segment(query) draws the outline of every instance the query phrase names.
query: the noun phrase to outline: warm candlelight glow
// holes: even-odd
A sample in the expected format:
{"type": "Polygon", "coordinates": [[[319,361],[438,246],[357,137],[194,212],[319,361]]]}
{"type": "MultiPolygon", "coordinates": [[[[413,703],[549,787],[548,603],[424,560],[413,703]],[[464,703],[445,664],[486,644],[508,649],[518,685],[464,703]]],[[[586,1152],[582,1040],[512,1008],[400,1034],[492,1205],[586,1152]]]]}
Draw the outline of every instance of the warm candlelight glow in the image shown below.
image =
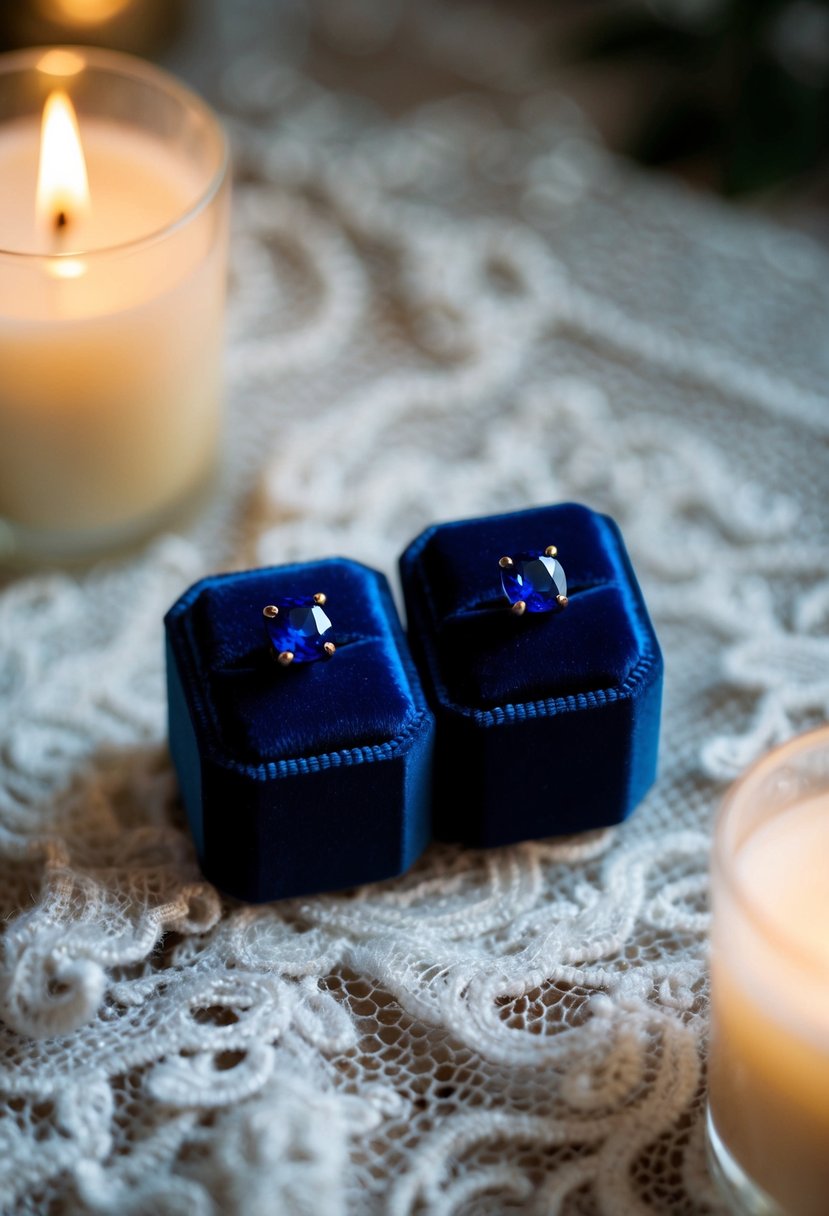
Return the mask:
{"type": "Polygon", "coordinates": [[[48,272],[52,277],[60,279],[76,279],[82,277],[86,272],[86,264],[81,260],[74,258],[55,258],[47,265],[48,272]]]}
{"type": "Polygon", "coordinates": [[[41,0],[40,7],[46,16],[61,18],[78,25],[93,25],[110,20],[128,7],[132,0],[41,0]]]}
{"type": "MultiPolygon", "coordinates": [[[[227,153],[221,127],[200,98],[150,63],[88,47],[38,46],[0,59],[0,560],[84,558],[148,534],[191,506],[209,483],[219,453],[223,322],[229,192],[227,153]]],[[[125,9],[143,11],[143,0],[125,9]]]]}
{"type": "Polygon", "coordinates": [[[712,869],[711,1050],[709,1061],[709,1144],[717,1180],[738,1211],[798,1216],[826,1216],[829,1206],[829,889],[826,872],[829,853],[829,726],[789,741],[760,760],[728,794],[717,823],[712,869]]]}
{"type": "Polygon", "coordinates": [[[60,77],[68,77],[76,75],[83,70],[85,63],[82,54],[63,48],[54,48],[45,52],[38,61],[37,66],[38,71],[50,75],[60,77]]]}
{"type": "Polygon", "coordinates": [[[52,241],[87,212],[89,205],[89,191],[86,166],[75,112],[69,97],[60,89],[48,96],[43,112],[36,203],[37,222],[42,231],[49,233],[52,241]]]}

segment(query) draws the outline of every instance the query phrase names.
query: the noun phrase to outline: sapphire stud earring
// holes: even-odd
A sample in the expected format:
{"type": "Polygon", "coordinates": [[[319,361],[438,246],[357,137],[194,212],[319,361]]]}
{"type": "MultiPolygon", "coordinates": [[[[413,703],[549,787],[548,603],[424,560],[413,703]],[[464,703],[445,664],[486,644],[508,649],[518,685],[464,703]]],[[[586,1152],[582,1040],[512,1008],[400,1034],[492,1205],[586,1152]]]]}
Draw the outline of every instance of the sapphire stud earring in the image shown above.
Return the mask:
{"type": "Polygon", "coordinates": [[[306,663],[329,658],[335,653],[331,622],[323,609],[327,598],[322,592],[309,597],[293,598],[283,598],[276,604],[268,604],[263,609],[266,636],[273,656],[280,665],[287,666],[293,663],[306,663]]]}
{"type": "Polygon", "coordinates": [[[502,588],[513,614],[520,616],[526,612],[539,613],[562,609],[568,605],[566,576],[560,562],[556,560],[558,551],[554,545],[550,545],[541,553],[523,553],[512,556],[502,556],[499,562],[502,588]]]}

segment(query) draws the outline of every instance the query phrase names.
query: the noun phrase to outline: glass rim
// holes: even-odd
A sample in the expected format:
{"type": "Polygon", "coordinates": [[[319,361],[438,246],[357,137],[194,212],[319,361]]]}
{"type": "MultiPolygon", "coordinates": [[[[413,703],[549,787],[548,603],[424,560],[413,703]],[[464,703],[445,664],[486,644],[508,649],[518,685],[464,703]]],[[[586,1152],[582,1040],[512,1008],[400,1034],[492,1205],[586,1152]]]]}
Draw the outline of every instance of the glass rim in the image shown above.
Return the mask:
{"type": "Polygon", "coordinates": [[[183,108],[198,111],[215,140],[218,150],[218,164],[204,187],[193,202],[162,227],[128,241],[98,247],[91,250],[78,250],[46,253],[0,248],[0,261],[8,261],[20,265],[51,265],[74,260],[94,261],[132,253],[164,241],[189,224],[211,204],[222,188],[228,175],[230,160],[229,142],[222,123],[214,109],[196,92],[170,72],[150,62],[128,53],[90,46],[70,44],[31,47],[0,53],[0,77],[28,70],[37,71],[37,64],[48,52],[59,51],[82,57],[84,66],[114,76],[148,83],[179,102],[183,108]]]}
{"type": "Polygon", "coordinates": [[[829,978],[829,962],[826,957],[811,949],[769,915],[764,905],[757,901],[739,880],[734,863],[735,851],[726,849],[725,838],[727,827],[750,787],[781,766],[787,759],[822,744],[829,753],[829,722],[794,736],[773,748],[754,763],[732,783],[721,803],[714,821],[712,857],[713,867],[725,888],[764,940],[770,940],[773,947],[784,952],[797,963],[808,965],[810,970],[818,969],[829,978]]]}

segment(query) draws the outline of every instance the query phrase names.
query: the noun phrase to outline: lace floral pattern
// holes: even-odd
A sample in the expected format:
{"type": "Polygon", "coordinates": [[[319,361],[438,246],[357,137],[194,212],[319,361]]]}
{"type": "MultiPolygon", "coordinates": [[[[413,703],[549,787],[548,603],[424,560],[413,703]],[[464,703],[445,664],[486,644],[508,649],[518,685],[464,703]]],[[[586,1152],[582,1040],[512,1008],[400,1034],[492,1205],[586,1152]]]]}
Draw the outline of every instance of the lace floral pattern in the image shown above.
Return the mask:
{"type": "Polygon", "coordinates": [[[717,1212],[704,1161],[702,1126],[706,1024],[706,898],[710,816],[726,781],[771,744],[829,714],[829,559],[825,515],[827,404],[825,393],[826,258],[804,239],[631,173],[598,148],[580,118],[553,96],[526,103],[510,127],[474,96],[422,107],[395,125],[258,53],[229,67],[223,85],[238,170],[230,318],[228,471],[223,492],[191,534],[159,538],[138,557],[76,578],[47,575],[16,581],[0,595],[0,912],[0,1208],[3,1212],[312,1214],[645,1216],[717,1212]],[[610,512],[621,523],[666,653],[667,683],[660,781],[620,830],[481,853],[434,845],[407,877],[350,892],[253,908],[225,902],[200,878],[166,754],[161,615],[184,587],[206,570],[347,553],[394,574],[397,552],[430,521],[571,498],[610,512]]]}

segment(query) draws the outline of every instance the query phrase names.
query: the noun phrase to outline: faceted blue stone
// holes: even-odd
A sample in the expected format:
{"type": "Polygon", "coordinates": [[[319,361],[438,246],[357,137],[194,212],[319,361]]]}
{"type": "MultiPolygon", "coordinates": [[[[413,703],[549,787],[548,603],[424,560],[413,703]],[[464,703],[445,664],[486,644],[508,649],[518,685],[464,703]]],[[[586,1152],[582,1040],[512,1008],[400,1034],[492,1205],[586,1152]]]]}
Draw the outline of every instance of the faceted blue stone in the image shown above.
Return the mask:
{"type": "Polygon", "coordinates": [[[313,597],[299,598],[284,598],[274,603],[279,612],[273,617],[265,616],[265,627],[269,642],[275,654],[289,652],[293,654],[293,663],[303,663],[312,662],[326,657],[325,644],[334,641],[331,622],[321,606],[314,602],[313,597]]]}
{"type": "Polygon", "coordinates": [[[526,605],[526,611],[532,613],[547,612],[558,608],[557,597],[567,595],[566,575],[561,565],[556,559],[545,554],[522,554],[512,555],[512,565],[501,569],[501,582],[504,593],[511,605],[523,601],[526,605]]]}

